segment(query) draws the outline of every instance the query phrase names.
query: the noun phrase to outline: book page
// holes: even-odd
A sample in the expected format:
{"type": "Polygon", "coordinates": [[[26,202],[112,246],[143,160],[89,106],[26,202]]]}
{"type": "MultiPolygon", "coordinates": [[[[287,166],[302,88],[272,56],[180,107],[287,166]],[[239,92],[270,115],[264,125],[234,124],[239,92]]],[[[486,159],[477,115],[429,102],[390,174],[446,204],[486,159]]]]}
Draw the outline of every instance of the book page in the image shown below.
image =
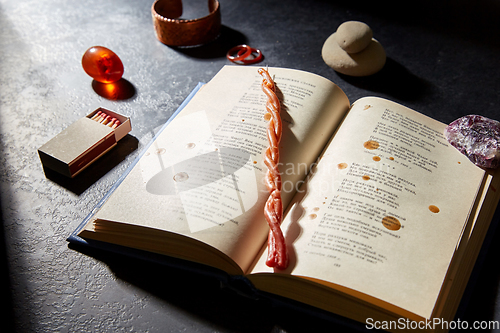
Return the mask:
{"type": "MultiPolygon", "coordinates": [[[[266,110],[265,106],[267,98],[261,89],[262,78],[258,73],[258,67],[226,66],[207,84],[199,91],[182,111],[161,133],[143,155],[139,162],[98,213],[95,218],[149,227],[185,235],[211,245],[229,256],[245,271],[260,250],[267,237],[268,227],[263,214],[263,208],[268,196],[264,181],[266,167],[263,161],[264,152],[268,146],[266,110]]],[[[296,184],[303,179],[349,108],[347,97],[334,83],[315,75],[293,70],[268,68],[275,81],[282,104],[283,133],[280,147],[283,178],[283,199],[285,204],[289,202],[296,191],[296,184]]]]}
{"type": "MultiPolygon", "coordinates": [[[[395,103],[376,98],[363,98],[355,103],[309,180],[297,195],[284,223],[285,235],[291,251],[291,260],[289,270],[281,273],[315,278],[337,284],[369,295],[426,318],[430,317],[447,271],[485,172],[474,165],[447,142],[442,133],[445,125],[395,103]]],[[[253,272],[270,272],[261,259],[253,272]]]]}

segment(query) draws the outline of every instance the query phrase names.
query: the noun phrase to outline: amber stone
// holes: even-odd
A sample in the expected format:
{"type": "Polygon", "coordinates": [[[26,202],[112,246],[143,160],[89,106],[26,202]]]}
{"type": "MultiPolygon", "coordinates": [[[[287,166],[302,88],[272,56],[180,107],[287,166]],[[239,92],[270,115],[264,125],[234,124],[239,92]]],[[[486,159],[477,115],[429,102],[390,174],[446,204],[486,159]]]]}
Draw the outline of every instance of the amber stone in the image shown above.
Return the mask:
{"type": "Polygon", "coordinates": [[[93,46],[85,52],[82,58],[82,66],[85,72],[95,80],[104,83],[110,83],[118,81],[122,78],[124,71],[123,64],[121,60],[114,52],[107,48],[100,46],[93,46]]]}

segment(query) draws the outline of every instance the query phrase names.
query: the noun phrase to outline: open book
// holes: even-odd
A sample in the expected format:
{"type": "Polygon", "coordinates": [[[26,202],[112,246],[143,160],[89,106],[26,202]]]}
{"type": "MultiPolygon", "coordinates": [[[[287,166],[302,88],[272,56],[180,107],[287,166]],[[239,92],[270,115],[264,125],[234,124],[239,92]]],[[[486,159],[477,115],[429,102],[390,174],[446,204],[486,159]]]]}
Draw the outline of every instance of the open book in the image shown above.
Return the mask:
{"type": "Polygon", "coordinates": [[[440,321],[452,321],[499,199],[499,177],[474,165],[447,142],[442,133],[446,125],[391,101],[369,97],[360,99],[351,105],[339,87],[325,78],[301,71],[278,68],[268,68],[277,86],[282,105],[283,134],[280,145],[280,170],[282,175],[285,216],[282,226],[290,256],[290,264],[286,270],[276,270],[265,266],[266,242],[269,230],[262,211],[268,194],[263,180],[266,170],[262,156],[267,146],[265,104],[267,99],[260,87],[261,79],[256,67],[226,66],[207,84],[200,89],[142,153],[137,163],[76,232],[74,236],[162,254],[211,266],[233,275],[245,276],[257,290],[290,298],[358,321],[372,327],[377,323],[391,323],[383,329],[414,328],[408,322],[421,323],[433,321],[432,331],[448,330],[440,321]]]}

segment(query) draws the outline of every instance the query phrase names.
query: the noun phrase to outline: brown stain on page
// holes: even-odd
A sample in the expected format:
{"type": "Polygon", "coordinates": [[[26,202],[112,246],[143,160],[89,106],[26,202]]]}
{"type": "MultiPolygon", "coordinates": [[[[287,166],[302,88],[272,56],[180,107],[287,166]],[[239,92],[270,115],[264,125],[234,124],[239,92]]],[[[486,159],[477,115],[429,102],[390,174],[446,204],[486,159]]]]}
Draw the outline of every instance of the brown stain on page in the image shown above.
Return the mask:
{"type": "Polygon", "coordinates": [[[392,216],[386,216],[382,219],[382,223],[384,226],[385,227],[390,230],[395,231],[399,230],[401,228],[401,224],[399,220],[396,218],[392,216]]]}
{"type": "Polygon", "coordinates": [[[379,162],[381,159],[379,156],[375,156],[371,159],[373,159],[373,161],[379,162]]]}
{"type": "Polygon", "coordinates": [[[189,175],[185,172],[180,172],[173,176],[173,180],[177,182],[183,182],[188,180],[189,179],[189,175]]]}
{"type": "Polygon", "coordinates": [[[440,210],[437,206],[433,205],[431,205],[428,207],[431,212],[434,213],[439,213],[440,211],[440,210]]]}
{"type": "Polygon", "coordinates": [[[373,150],[378,149],[380,145],[377,141],[372,140],[368,140],[370,141],[367,141],[363,144],[364,148],[368,149],[369,150],[373,150]]]}
{"type": "Polygon", "coordinates": [[[348,166],[348,164],[343,162],[344,163],[340,163],[337,165],[338,169],[343,170],[341,169],[346,169],[348,166]]]}

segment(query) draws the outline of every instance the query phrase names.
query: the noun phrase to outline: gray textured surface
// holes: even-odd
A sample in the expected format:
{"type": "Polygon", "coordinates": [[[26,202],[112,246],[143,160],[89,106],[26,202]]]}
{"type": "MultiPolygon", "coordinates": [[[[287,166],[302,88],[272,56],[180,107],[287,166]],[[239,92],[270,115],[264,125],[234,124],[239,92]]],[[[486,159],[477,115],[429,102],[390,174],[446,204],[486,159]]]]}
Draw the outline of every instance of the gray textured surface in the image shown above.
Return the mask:
{"type": "MultiPolygon", "coordinates": [[[[331,331],[335,328],[330,321],[244,298],[219,287],[217,280],[199,279],[196,275],[143,262],[100,253],[83,254],[68,247],[66,239],[136,156],[156,128],[163,124],[199,81],[208,81],[227,61],[224,53],[231,47],[244,42],[261,49],[265,56],[264,64],[308,70],[334,80],[353,100],[366,95],[388,97],[447,123],[465,114],[476,113],[500,120],[499,68],[500,34],[499,5],[497,1],[425,1],[411,6],[404,2],[388,11],[382,2],[290,1],[221,1],[223,32],[218,40],[203,48],[173,49],[159,43],[154,36],[150,12],[152,0],[77,1],[73,0],[0,0],[0,171],[1,227],[5,240],[2,273],[9,280],[2,283],[2,299],[13,311],[5,313],[2,332],[13,326],[19,332],[279,332],[331,331]],[[132,118],[132,133],[118,147],[74,181],[44,174],[35,150],[73,122],[101,105],[132,118]],[[339,75],[323,63],[320,55],[322,43],[343,21],[360,20],[369,24],[386,50],[389,60],[385,70],[373,78],[351,78],[339,75]],[[95,45],[105,46],[116,52],[124,62],[126,85],[133,92],[119,100],[111,100],[98,95],[99,88],[82,70],[80,62],[85,49],[95,45]]],[[[500,320],[497,304],[500,275],[497,263],[499,234],[491,233],[493,244],[485,257],[485,266],[478,273],[478,284],[470,287],[473,295],[464,315],[467,320],[500,320]]]]}

